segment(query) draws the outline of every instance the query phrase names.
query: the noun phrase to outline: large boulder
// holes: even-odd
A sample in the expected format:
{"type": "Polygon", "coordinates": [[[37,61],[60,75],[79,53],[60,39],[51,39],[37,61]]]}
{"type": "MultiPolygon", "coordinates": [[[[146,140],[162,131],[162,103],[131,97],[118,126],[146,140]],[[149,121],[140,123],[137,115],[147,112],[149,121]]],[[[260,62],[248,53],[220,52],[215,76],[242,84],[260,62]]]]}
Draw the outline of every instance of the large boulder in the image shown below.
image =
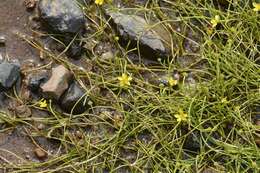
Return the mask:
{"type": "Polygon", "coordinates": [[[52,99],[58,101],[61,95],[68,89],[70,81],[72,77],[72,75],[68,69],[61,65],[58,66],[52,69],[52,74],[49,80],[40,87],[42,91],[42,93],[45,98],[52,99]]]}
{"type": "Polygon", "coordinates": [[[111,19],[110,21],[112,25],[116,30],[120,36],[120,40],[119,40],[121,44],[127,45],[129,41],[131,42],[130,47],[133,48],[138,46],[140,49],[141,54],[142,54],[149,58],[155,59],[159,57],[164,57],[170,55],[170,48],[171,36],[167,30],[161,25],[153,25],[153,23],[147,21],[142,17],[137,15],[131,14],[125,14],[121,12],[107,9],[105,14],[111,19]]]}
{"type": "Polygon", "coordinates": [[[69,88],[63,95],[60,102],[61,102],[61,108],[65,111],[69,113],[71,112],[74,114],[78,114],[82,113],[89,107],[88,104],[87,96],[85,95],[85,91],[75,82],[73,82],[70,86],[69,88]]]}
{"type": "Polygon", "coordinates": [[[12,87],[19,77],[20,75],[20,68],[17,64],[11,63],[7,63],[5,62],[0,64],[0,92],[3,91],[4,91],[12,87]]]}
{"type": "Polygon", "coordinates": [[[78,32],[84,27],[84,23],[85,21],[83,12],[79,6],[76,0],[40,0],[39,4],[39,8],[40,18],[54,31],[60,33],[71,33],[73,34],[78,32]]]}

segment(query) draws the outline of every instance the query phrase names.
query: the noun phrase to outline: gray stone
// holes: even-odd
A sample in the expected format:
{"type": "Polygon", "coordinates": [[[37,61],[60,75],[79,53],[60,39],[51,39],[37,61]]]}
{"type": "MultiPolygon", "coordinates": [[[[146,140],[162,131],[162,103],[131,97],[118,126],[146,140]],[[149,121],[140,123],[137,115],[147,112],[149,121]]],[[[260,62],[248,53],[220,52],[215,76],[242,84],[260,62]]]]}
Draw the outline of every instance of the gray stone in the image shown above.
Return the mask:
{"type": "Polygon", "coordinates": [[[152,59],[157,59],[157,56],[161,57],[170,56],[170,50],[169,45],[171,37],[169,33],[160,25],[156,25],[158,26],[152,28],[153,24],[148,22],[143,18],[139,16],[135,15],[124,14],[120,12],[110,10],[106,10],[106,13],[111,19],[112,26],[114,26],[120,36],[119,42],[124,45],[127,45],[129,41],[131,41],[130,48],[137,47],[138,43],[139,45],[141,54],[142,54],[152,59]]]}
{"type": "Polygon", "coordinates": [[[0,66],[0,91],[3,91],[8,89],[12,87],[19,77],[20,75],[20,68],[17,64],[11,63],[1,63],[0,66]]]}
{"type": "Polygon", "coordinates": [[[70,86],[69,88],[64,94],[61,99],[61,108],[65,111],[69,113],[72,111],[73,114],[79,114],[84,112],[89,107],[88,104],[88,99],[86,95],[85,97],[85,91],[75,82],[73,82],[70,86]],[[73,108],[73,112],[72,110],[73,108]]]}
{"type": "Polygon", "coordinates": [[[61,65],[58,66],[52,69],[52,74],[49,80],[40,87],[42,91],[43,97],[56,100],[59,100],[60,96],[66,91],[69,86],[70,78],[71,80],[72,75],[68,69],[61,65]]]}
{"type": "Polygon", "coordinates": [[[37,92],[39,89],[41,85],[41,84],[45,83],[48,79],[48,75],[47,71],[44,70],[39,72],[31,74],[30,74],[29,78],[28,87],[32,92],[37,92]]]}
{"type": "Polygon", "coordinates": [[[39,5],[39,9],[40,17],[53,31],[61,33],[76,33],[80,31],[84,26],[84,22],[85,22],[83,11],[81,9],[78,5],[76,0],[40,0],[39,5]]]}

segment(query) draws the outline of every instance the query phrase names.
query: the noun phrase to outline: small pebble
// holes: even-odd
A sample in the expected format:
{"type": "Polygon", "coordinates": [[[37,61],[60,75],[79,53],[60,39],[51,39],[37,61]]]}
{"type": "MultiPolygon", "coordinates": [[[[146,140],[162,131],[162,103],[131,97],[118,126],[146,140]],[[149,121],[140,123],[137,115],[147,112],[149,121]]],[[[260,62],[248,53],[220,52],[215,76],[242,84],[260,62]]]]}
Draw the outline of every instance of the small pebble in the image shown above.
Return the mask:
{"type": "Polygon", "coordinates": [[[38,130],[43,130],[45,127],[45,125],[41,123],[41,125],[40,123],[37,127],[38,130]]]}
{"type": "Polygon", "coordinates": [[[103,53],[101,56],[102,59],[105,60],[109,60],[114,58],[114,54],[110,51],[103,53]]]}
{"type": "Polygon", "coordinates": [[[259,126],[260,126],[260,119],[256,120],[256,125],[259,126]]]}
{"type": "Polygon", "coordinates": [[[4,58],[2,54],[0,52],[0,62],[4,61],[4,58]]]}
{"type": "Polygon", "coordinates": [[[21,106],[16,106],[14,109],[16,116],[22,118],[30,117],[32,113],[31,112],[30,108],[26,105],[19,105],[21,106]]]}
{"type": "Polygon", "coordinates": [[[34,9],[36,5],[36,0],[24,0],[24,4],[27,9],[30,10],[34,9]]]}
{"type": "Polygon", "coordinates": [[[47,153],[40,148],[36,148],[34,151],[34,152],[38,159],[45,159],[47,157],[47,153]]]}
{"type": "Polygon", "coordinates": [[[255,143],[260,147],[260,138],[256,138],[258,139],[255,139],[255,143]]]}
{"type": "Polygon", "coordinates": [[[1,35],[0,36],[0,45],[5,45],[6,41],[6,40],[5,36],[1,35]]]}
{"type": "Polygon", "coordinates": [[[26,154],[25,158],[28,160],[30,159],[30,155],[26,154]]]}
{"type": "Polygon", "coordinates": [[[77,137],[77,138],[82,139],[83,137],[83,135],[78,129],[75,134],[77,137]]]}

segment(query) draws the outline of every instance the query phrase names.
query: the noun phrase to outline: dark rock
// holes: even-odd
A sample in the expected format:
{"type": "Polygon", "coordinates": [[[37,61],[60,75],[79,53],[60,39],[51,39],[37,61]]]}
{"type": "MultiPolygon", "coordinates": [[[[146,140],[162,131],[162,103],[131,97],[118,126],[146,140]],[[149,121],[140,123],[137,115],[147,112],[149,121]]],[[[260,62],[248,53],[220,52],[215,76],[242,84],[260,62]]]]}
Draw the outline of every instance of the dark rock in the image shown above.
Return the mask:
{"type": "Polygon", "coordinates": [[[0,35],[0,45],[5,45],[6,41],[6,39],[4,35],[0,35]]]}
{"type": "Polygon", "coordinates": [[[72,75],[68,69],[61,65],[58,66],[52,69],[52,74],[49,80],[40,87],[42,91],[43,96],[46,98],[53,99],[58,101],[61,95],[68,89],[71,77],[72,77],[72,75]]]}
{"type": "Polygon", "coordinates": [[[54,31],[60,33],[70,33],[74,34],[78,32],[84,27],[84,23],[85,21],[83,12],[78,5],[76,1],[77,0],[40,0],[39,4],[39,8],[40,18],[54,31]]]}
{"type": "Polygon", "coordinates": [[[45,83],[48,79],[48,75],[47,71],[42,71],[40,72],[31,74],[29,77],[28,88],[33,92],[38,92],[39,88],[40,88],[41,84],[45,83]]]}
{"type": "Polygon", "coordinates": [[[17,64],[11,63],[1,63],[0,66],[0,91],[3,91],[8,89],[12,87],[15,82],[16,82],[20,75],[20,68],[17,64]]]}
{"type": "Polygon", "coordinates": [[[185,142],[183,148],[184,146],[184,149],[194,152],[198,152],[199,151],[201,146],[200,143],[201,145],[201,140],[200,133],[197,131],[195,131],[193,132],[186,137],[185,142]]]}
{"type": "Polygon", "coordinates": [[[257,106],[256,109],[256,119],[260,121],[260,106],[257,106]]]}
{"type": "MultiPolygon", "coordinates": [[[[256,113],[255,118],[255,122],[256,126],[260,126],[260,107],[258,106],[257,105],[255,112],[256,110],[255,115],[256,113]]],[[[260,130],[258,130],[256,131],[259,136],[258,138],[260,139],[260,130]]]]}
{"type": "Polygon", "coordinates": [[[70,46],[67,52],[66,53],[67,56],[76,60],[80,59],[82,52],[83,49],[79,43],[77,43],[73,42],[70,46]]]}
{"type": "Polygon", "coordinates": [[[4,105],[6,98],[6,96],[4,92],[0,92],[0,107],[1,109],[4,105]]]}
{"type": "Polygon", "coordinates": [[[224,6],[229,5],[229,1],[227,0],[217,0],[218,3],[222,5],[226,5],[224,6]]]}
{"type": "Polygon", "coordinates": [[[70,86],[68,90],[66,91],[62,97],[60,103],[61,101],[61,108],[65,111],[69,113],[73,110],[73,114],[79,114],[84,112],[88,107],[88,105],[87,96],[83,96],[85,95],[85,92],[77,83],[73,82],[70,86]],[[73,108],[74,106],[74,110],[73,108]],[[75,105],[76,104],[78,105],[75,105]]]}
{"type": "Polygon", "coordinates": [[[127,45],[130,40],[130,48],[135,48],[139,46],[140,48],[140,53],[152,59],[157,59],[157,56],[162,57],[166,57],[170,55],[170,50],[169,45],[171,36],[163,27],[159,25],[151,28],[152,24],[148,23],[145,19],[139,16],[135,15],[124,14],[120,12],[110,10],[106,10],[106,14],[111,18],[111,24],[115,27],[117,31],[120,36],[119,43],[125,45],[127,45]]]}

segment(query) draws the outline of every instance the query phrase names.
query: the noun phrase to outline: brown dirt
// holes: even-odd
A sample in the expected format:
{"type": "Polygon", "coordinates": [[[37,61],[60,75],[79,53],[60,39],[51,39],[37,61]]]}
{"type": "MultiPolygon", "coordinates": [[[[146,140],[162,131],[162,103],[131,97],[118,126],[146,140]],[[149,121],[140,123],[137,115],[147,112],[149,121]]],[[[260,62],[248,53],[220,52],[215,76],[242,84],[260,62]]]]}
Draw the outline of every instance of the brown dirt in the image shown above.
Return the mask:
{"type": "MultiPolygon", "coordinates": [[[[17,36],[16,32],[18,32],[29,35],[31,33],[29,25],[29,20],[30,12],[26,11],[23,0],[0,0],[0,35],[4,35],[6,38],[6,42],[5,46],[0,46],[0,52],[6,59],[11,60],[18,59],[21,64],[26,61],[31,60],[38,62],[39,58],[38,52],[26,42],[17,36]]],[[[51,152],[55,152],[54,145],[50,141],[45,138],[37,138],[36,142],[37,146],[31,139],[27,133],[26,127],[17,125],[19,126],[13,127],[8,131],[0,131],[0,172],[5,172],[4,164],[17,164],[31,161],[36,162],[41,161],[35,157],[34,150],[38,145],[45,149],[48,153],[51,152]]],[[[4,110],[0,108],[0,112],[4,110]]],[[[2,130],[2,126],[0,129],[2,130]]]]}
{"type": "Polygon", "coordinates": [[[27,34],[31,32],[28,26],[30,13],[26,11],[23,0],[0,0],[0,34],[4,35],[6,38],[6,46],[2,47],[0,47],[0,53],[5,56],[10,58],[11,59],[18,59],[22,62],[27,59],[35,59],[37,56],[37,52],[24,41],[16,35],[17,31],[21,33],[27,34]]]}

